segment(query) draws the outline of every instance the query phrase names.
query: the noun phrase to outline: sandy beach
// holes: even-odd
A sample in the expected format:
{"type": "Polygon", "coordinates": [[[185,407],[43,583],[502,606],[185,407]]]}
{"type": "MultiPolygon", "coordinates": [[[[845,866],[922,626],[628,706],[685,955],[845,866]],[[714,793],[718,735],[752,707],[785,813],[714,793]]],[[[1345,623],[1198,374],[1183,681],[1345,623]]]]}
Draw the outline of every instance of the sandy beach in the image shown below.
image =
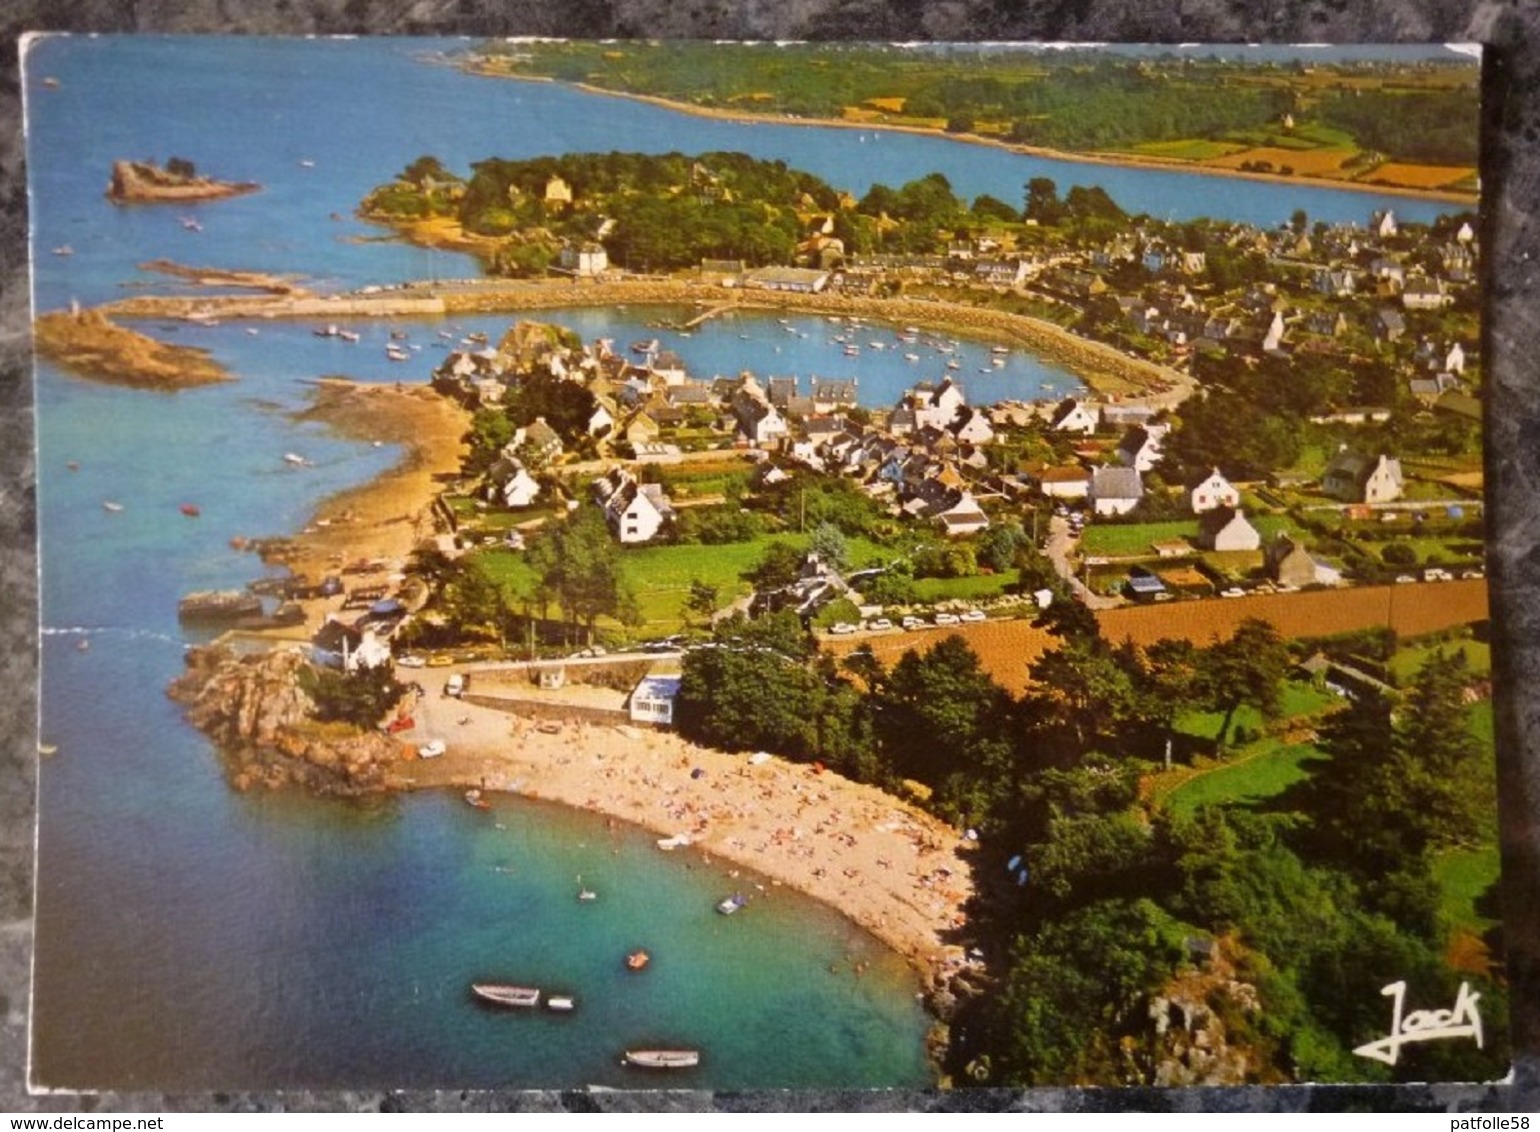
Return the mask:
{"type": "MultiPolygon", "coordinates": [[[[700,852],[750,868],[772,881],[757,898],[773,898],[775,883],[793,887],[833,906],[912,962],[933,982],[963,962],[961,948],[948,942],[946,932],[964,922],[962,909],[973,890],[959,832],[872,787],[776,758],[761,763],[697,746],[668,731],[580,722],[546,724],[440,695],[445,669],[401,669],[400,679],[427,687],[408,707],[416,726],[400,735],[405,756],[430,738],[443,738],[449,749],[439,760],[404,759],[394,778],[401,789],[478,787],[560,802],[638,824],[667,837],[684,834],[691,843],[679,852],[700,852]]],[[[304,413],[356,438],[407,444],[401,463],[377,479],[328,499],[293,541],[290,568],[316,577],[359,559],[381,560],[394,569],[433,528],[429,509],[442,485],[439,477],[458,471],[465,412],[426,387],[384,387],[329,380],[318,387],[315,406],[304,413]]],[[[314,628],[338,602],[311,601],[308,628],[314,628]]]]}
{"type": "Polygon", "coordinates": [[[949,931],[964,923],[963,907],[973,891],[961,833],[897,799],[828,771],[775,758],[754,764],[746,754],[727,754],[695,745],[668,731],[585,722],[538,725],[528,718],[442,696],[442,670],[429,670],[425,693],[410,706],[416,727],[400,737],[411,744],[440,737],[449,749],[440,759],[404,761],[399,777],[406,787],[477,787],[560,802],[638,824],[668,838],[684,835],[690,843],[673,851],[700,854],[746,866],[772,880],[754,899],[773,898],[776,881],[830,904],[932,976],[961,961],[961,948],[948,940],[949,931]]]}
{"type": "MultiPolygon", "coordinates": [[[[584,722],[544,723],[441,695],[446,669],[400,669],[403,682],[421,681],[427,691],[408,705],[416,727],[400,734],[404,758],[394,779],[401,789],[478,787],[564,803],[643,826],[667,837],[684,834],[691,843],[678,852],[701,853],[750,868],[771,881],[755,898],[772,898],[778,882],[830,904],[915,964],[932,987],[964,963],[962,949],[948,938],[973,890],[960,832],[893,797],[835,774],[775,758],[759,762],[697,746],[668,731],[584,722]],[[434,761],[409,757],[431,737],[445,740],[448,753],[434,761]]],[[[408,444],[399,466],[373,481],[330,498],[318,508],[315,520],[293,539],[292,568],[316,576],[362,558],[398,564],[433,530],[429,509],[444,476],[458,470],[465,411],[425,387],[383,387],[328,380],[319,387],[312,415],[349,436],[408,444]]],[[[309,602],[311,628],[338,604],[332,600],[309,602]]]]}

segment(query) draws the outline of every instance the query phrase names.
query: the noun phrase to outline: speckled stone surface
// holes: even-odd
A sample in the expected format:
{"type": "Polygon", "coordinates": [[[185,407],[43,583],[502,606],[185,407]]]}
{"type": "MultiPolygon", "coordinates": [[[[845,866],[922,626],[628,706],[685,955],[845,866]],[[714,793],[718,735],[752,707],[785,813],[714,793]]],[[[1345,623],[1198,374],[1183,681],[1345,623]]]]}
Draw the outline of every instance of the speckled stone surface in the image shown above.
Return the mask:
{"type": "Polygon", "coordinates": [[[0,700],[0,1111],[419,1111],[442,1112],[851,1110],[856,1111],[1331,1111],[1344,1110],[1492,1111],[1540,1109],[1540,695],[1540,467],[1540,134],[1540,6],[1483,0],[1278,0],[1261,8],[1244,0],[697,0],[369,0],[55,0],[8,0],[0,9],[4,48],[0,61],[0,686],[8,691],[0,700]],[[803,38],[1002,39],[1198,41],[1479,41],[1488,45],[1485,85],[1484,251],[1490,274],[1486,358],[1489,385],[1488,464],[1494,521],[1491,544],[1506,911],[1517,1059],[1511,1081],[1495,1086],[1248,1089],[721,1093],[669,1092],[371,1092],[274,1094],[30,1096],[25,1063],[30,958],[36,737],[36,586],[33,433],[28,315],[27,228],[17,40],[27,30],[276,34],[328,33],[803,38]]]}

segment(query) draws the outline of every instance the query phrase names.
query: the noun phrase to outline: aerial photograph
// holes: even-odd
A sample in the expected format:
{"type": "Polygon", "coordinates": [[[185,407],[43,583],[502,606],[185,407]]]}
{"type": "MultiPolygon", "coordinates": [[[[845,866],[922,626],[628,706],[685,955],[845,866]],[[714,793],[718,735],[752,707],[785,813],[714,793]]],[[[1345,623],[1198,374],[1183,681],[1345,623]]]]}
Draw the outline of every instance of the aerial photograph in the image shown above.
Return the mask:
{"type": "Polygon", "coordinates": [[[1497,1081],[1508,1072],[1484,495],[1478,47],[786,43],[39,35],[22,50],[34,313],[41,644],[35,946],[28,1080],[34,1090],[915,1089],[1497,1081]]]}

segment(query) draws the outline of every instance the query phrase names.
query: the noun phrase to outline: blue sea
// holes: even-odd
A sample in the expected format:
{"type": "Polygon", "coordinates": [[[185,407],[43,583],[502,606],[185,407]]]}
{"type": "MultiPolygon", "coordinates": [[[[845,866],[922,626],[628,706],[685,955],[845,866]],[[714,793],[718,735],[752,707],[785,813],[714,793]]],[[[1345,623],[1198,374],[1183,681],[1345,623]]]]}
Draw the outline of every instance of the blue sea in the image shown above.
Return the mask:
{"type": "MultiPolygon", "coordinates": [[[[164,695],[193,639],[175,620],[176,599],[191,589],[241,586],[263,569],[229,539],[294,531],[325,496],[378,474],[401,454],[293,420],[314,378],[336,373],[367,381],[424,381],[445,350],[438,332],[499,334],[517,315],[401,322],[415,351],[405,364],[385,360],[386,327],[359,323],[360,344],[314,337],[309,326],[231,322],[215,327],[150,323],[140,329],[211,350],[239,380],[171,395],[97,385],[40,364],[36,381],[43,643],[41,741],[57,749],[41,766],[32,1078],[40,1086],[187,1091],[292,1087],[656,1087],[616,1063],[627,1045],[685,1045],[705,1050],[701,1066],[667,1081],[692,1088],[925,1086],[925,1029],[912,972],[837,912],[780,888],[732,919],[713,914],[714,901],[741,884],[692,853],[658,854],[649,835],[558,807],[508,799],[476,812],[448,793],[354,803],[230,790],[213,749],[164,695]],[[466,991],[475,977],[534,983],[576,995],[574,1015],[505,1015],[477,1008],[466,991]],[[645,975],[625,974],[620,958],[637,946],[655,956],[645,975]],[[576,902],[578,876],[601,898],[576,902]]],[[[33,44],[25,68],[37,309],[179,288],[137,266],[158,256],[195,265],[293,274],[321,290],[477,273],[466,257],[405,247],[351,216],[358,199],[423,153],[463,170],[479,158],[593,149],[736,150],[789,161],[857,193],[944,169],[958,193],[1016,199],[1031,176],[1104,186],[1125,208],[1181,218],[1206,214],[1276,224],[1301,207],[1314,219],[1359,221],[1387,205],[1408,219],[1430,219],[1439,206],[1403,198],[1046,161],[937,138],[710,121],[548,84],[477,79],[429,59],[461,41],[55,37],[33,44]],[[214,203],[117,208],[103,196],[112,160],[176,155],[223,179],[260,181],[262,192],[214,203]]],[[[894,327],[863,327],[861,356],[846,358],[825,319],[731,316],[681,335],[651,325],[677,312],[636,309],[539,312],[592,338],[662,338],[699,377],[737,373],[858,378],[864,404],[890,404],[913,382],[955,373],[974,401],[1059,396],[1078,387],[1073,376],[1019,352],[996,370],[983,343],[894,345],[894,327]]]]}

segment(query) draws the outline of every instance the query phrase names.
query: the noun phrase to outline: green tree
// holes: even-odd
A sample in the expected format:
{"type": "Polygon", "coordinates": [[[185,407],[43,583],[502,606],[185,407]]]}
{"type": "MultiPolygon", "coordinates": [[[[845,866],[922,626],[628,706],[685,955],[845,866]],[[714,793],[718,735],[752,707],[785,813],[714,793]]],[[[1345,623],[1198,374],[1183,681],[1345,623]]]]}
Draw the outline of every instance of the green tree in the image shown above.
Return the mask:
{"type": "Polygon", "coordinates": [[[811,533],[807,553],[816,555],[821,563],[838,572],[843,572],[848,566],[848,545],[845,537],[838,527],[826,521],[816,526],[811,533]]]}
{"type": "Polygon", "coordinates": [[[1215,707],[1225,713],[1216,739],[1222,744],[1226,742],[1234,714],[1243,703],[1253,705],[1268,719],[1275,718],[1281,709],[1281,698],[1291,660],[1287,646],[1275,627],[1269,622],[1252,618],[1243,621],[1231,638],[1210,647],[1203,656],[1203,672],[1215,707]]]}
{"type": "Polygon", "coordinates": [[[1036,177],[1027,182],[1024,206],[1024,218],[1044,226],[1057,226],[1064,218],[1064,208],[1059,198],[1057,184],[1049,177],[1036,177]]]}
{"type": "Polygon", "coordinates": [[[573,512],[563,521],[552,526],[540,541],[548,547],[533,559],[541,573],[540,588],[559,603],[565,617],[584,628],[588,639],[592,640],[595,623],[600,616],[619,616],[635,610],[635,600],[622,573],[619,548],[611,538],[603,516],[597,508],[587,507],[573,512]]]}
{"type": "Polygon", "coordinates": [[[362,666],[350,672],[328,668],[303,667],[299,671],[300,687],[312,700],[314,717],[323,722],[346,722],[364,730],[377,725],[386,713],[400,701],[407,689],[395,679],[391,666],[386,664],[377,666],[362,666]]]}
{"type": "Polygon", "coordinates": [[[689,593],[684,605],[685,612],[698,618],[707,625],[716,611],[719,595],[719,587],[694,578],[690,584],[689,593]]]}
{"type": "Polygon", "coordinates": [[[1149,996],[1174,972],[1182,958],[1186,927],[1149,899],[1113,899],[1080,908],[1013,943],[1002,989],[987,1008],[994,1033],[991,1083],[1021,1086],[1073,1083],[1123,1084],[1126,1062],[1118,1047],[1120,1037],[1143,1032],[1149,996]]]}

